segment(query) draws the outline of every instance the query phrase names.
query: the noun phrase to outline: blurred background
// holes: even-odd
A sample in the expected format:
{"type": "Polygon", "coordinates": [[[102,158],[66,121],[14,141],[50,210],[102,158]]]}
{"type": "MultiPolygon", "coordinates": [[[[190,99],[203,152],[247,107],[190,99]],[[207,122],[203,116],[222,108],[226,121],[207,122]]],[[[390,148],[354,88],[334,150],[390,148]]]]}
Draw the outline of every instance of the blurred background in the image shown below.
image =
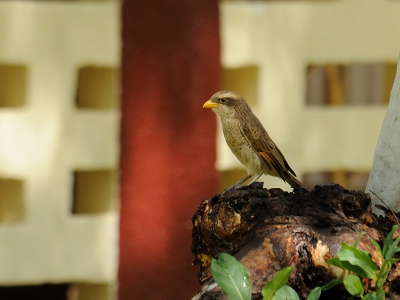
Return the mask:
{"type": "MultiPolygon", "coordinates": [[[[200,287],[196,275],[199,267],[191,265],[191,218],[202,200],[211,197],[244,176],[246,172],[227,147],[215,116],[211,111],[202,109],[203,103],[219,90],[230,89],[243,94],[248,102],[301,180],[312,189],[316,184],[336,182],[348,189],[364,190],[368,179],[375,147],[386,111],[395,74],[400,45],[400,2],[393,0],[248,1],[138,0],[58,0],[38,1],[0,0],[0,299],[66,299],[71,300],[190,299],[200,287]]],[[[280,180],[263,176],[264,187],[290,190],[289,186],[280,180]]]]}

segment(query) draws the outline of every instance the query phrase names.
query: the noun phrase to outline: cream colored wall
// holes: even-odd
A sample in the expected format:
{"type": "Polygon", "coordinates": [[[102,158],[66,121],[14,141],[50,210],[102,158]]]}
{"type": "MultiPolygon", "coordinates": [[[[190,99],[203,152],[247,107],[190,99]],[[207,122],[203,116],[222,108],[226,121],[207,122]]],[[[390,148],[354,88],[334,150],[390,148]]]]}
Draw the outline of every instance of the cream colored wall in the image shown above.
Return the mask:
{"type": "MultiPolygon", "coordinates": [[[[117,268],[118,214],[114,204],[107,212],[71,215],[74,171],[106,169],[112,173],[118,167],[118,127],[119,115],[116,109],[78,109],[75,105],[79,67],[89,66],[119,68],[119,9],[117,1],[101,2],[2,1],[0,5],[0,72],[2,65],[22,65],[26,70],[26,104],[12,108],[0,108],[0,188],[13,195],[20,193],[21,204],[9,203],[0,196],[0,205],[13,208],[0,221],[0,285],[38,284],[52,282],[78,282],[75,288],[88,298],[101,292],[105,299],[112,299],[117,268]]],[[[396,61],[400,46],[400,2],[385,0],[343,0],[312,2],[307,1],[271,2],[221,2],[222,63],[224,68],[244,68],[251,73],[256,68],[259,73],[256,89],[248,88],[249,94],[258,96],[254,110],[297,173],[343,168],[363,170],[370,170],[375,146],[386,110],[386,106],[324,107],[306,107],[304,99],[305,91],[305,68],[310,64],[396,61]]],[[[225,170],[241,167],[219,135],[217,168],[225,170]]],[[[267,178],[265,186],[290,188],[279,180],[267,178]]],[[[116,202],[116,192],[113,188],[113,201],[116,202]]]]}
{"type": "MultiPolygon", "coordinates": [[[[309,64],[396,62],[400,47],[400,5],[399,1],[377,0],[340,0],[336,1],[293,1],[221,2],[222,63],[224,68],[236,68],[250,66],[257,66],[259,74],[259,81],[257,85],[258,101],[253,110],[284,154],[292,167],[300,177],[306,172],[313,172],[346,169],[364,171],[370,170],[375,147],[387,107],[382,105],[329,107],[329,106],[309,107],[305,106],[306,68],[309,64]]],[[[227,147],[219,130],[217,168],[222,171],[242,167],[227,147]]],[[[268,177],[260,179],[265,181],[265,187],[281,187],[289,191],[290,187],[278,179],[268,177]]],[[[234,89],[234,84],[228,88],[234,89]]]]}
{"type": "MultiPolygon", "coordinates": [[[[66,282],[85,282],[77,285],[77,291],[83,286],[86,292],[98,286],[107,293],[102,299],[114,299],[113,285],[116,280],[118,249],[117,171],[119,146],[119,115],[117,107],[110,109],[78,109],[75,104],[79,69],[86,66],[105,67],[117,72],[120,50],[119,31],[119,7],[117,2],[82,2],[0,1],[0,68],[5,65],[23,65],[26,69],[26,103],[18,107],[0,107],[0,180],[12,179],[22,183],[22,206],[18,208],[20,216],[0,224],[0,285],[19,285],[66,282]],[[110,205],[105,211],[86,214],[72,214],[73,184],[73,171],[88,171],[105,170],[105,181],[109,186],[110,205]],[[86,287],[87,283],[94,283],[93,287],[86,287]]],[[[0,196],[0,202],[8,201],[0,196]]]]}

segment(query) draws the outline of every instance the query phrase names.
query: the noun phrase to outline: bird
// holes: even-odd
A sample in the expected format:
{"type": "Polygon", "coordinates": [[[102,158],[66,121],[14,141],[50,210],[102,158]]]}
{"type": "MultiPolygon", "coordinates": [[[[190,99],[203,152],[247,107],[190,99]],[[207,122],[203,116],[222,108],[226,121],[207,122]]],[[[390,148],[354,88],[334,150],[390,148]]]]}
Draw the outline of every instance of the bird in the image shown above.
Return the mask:
{"type": "Polygon", "coordinates": [[[283,154],[272,140],[267,132],[259,120],[254,114],[242,95],[230,90],[223,90],[214,94],[209,100],[204,103],[203,108],[210,108],[219,116],[222,126],[223,133],[227,144],[233,153],[237,158],[246,168],[248,175],[235,184],[228,187],[224,192],[233,188],[238,188],[242,187],[244,182],[253,177],[249,185],[256,181],[262,174],[279,177],[293,188],[302,187],[304,184],[295,177],[297,176],[287,162],[283,154]]]}

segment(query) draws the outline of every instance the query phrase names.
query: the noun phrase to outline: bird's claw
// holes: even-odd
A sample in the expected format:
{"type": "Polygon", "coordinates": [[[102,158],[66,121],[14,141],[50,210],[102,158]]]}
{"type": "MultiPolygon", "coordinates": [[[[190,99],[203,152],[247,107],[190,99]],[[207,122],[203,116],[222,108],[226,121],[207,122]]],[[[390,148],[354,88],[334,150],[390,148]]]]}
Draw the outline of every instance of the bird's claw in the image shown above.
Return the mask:
{"type": "Polygon", "coordinates": [[[234,184],[225,189],[221,194],[222,195],[224,195],[228,190],[241,188],[243,185],[241,184],[236,183],[238,184],[234,184]]]}

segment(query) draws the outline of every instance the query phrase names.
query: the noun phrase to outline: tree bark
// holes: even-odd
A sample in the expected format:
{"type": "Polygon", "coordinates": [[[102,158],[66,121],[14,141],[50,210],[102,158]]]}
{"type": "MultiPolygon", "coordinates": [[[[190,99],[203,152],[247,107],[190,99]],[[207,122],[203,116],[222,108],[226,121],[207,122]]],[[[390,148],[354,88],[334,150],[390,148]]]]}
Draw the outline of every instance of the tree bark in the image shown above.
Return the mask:
{"type": "MultiPolygon", "coordinates": [[[[382,204],[381,199],[395,212],[399,211],[400,205],[400,156],[400,63],[398,63],[396,76],[390,96],[390,100],[386,116],[383,123],[381,131],[374,154],[373,164],[369,180],[366,188],[366,192],[371,194],[371,199],[374,204],[382,204]]],[[[373,207],[373,211],[378,214],[383,214],[382,210],[373,207]]]]}
{"type": "MultiPolygon", "coordinates": [[[[203,292],[193,299],[227,299],[218,286],[206,291],[213,283],[210,272],[211,260],[224,252],[235,256],[248,269],[253,299],[262,299],[261,288],[274,277],[275,272],[286,266],[295,268],[287,284],[295,289],[301,299],[305,299],[314,287],[320,286],[333,279],[340,277],[342,270],[327,264],[327,260],[337,256],[341,243],[352,244],[362,232],[366,232],[357,247],[371,253],[373,261],[380,266],[382,258],[369,240],[373,239],[381,243],[396,221],[390,213],[387,217],[378,217],[371,212],[371,200],[369,194],[358,191],[349,191],[336,184],[316,186],[313,192],[303,188],[297,188],[291,193],[276,189],[262,189],[262,183],[256,183],[240,189],[233,189],[202,202],[193,218],[192,251],[195,256],[194,264],[200,266],[199,279],[203,286],[203,292]]],[[[320,299],[347,299],[350,295],[339,286],[323,293],[320,299]]],[[[400,282],[397,278],[397,265],[391,272],[385,289],[392,298],[400,282]]]]}

